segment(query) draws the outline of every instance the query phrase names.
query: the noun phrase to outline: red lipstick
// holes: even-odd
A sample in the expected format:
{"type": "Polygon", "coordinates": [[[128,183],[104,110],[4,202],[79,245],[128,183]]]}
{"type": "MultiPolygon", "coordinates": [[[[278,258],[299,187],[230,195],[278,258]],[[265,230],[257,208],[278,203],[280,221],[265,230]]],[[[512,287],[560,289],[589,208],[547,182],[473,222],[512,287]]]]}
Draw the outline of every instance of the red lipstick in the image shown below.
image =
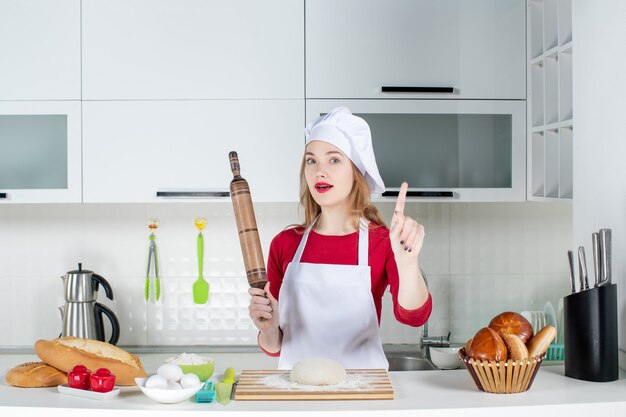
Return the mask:
{"type": "Polygon", "coordinates": [[[324,193],[330,190],[333,186],[327,183],[323,182],[318,182],[314,186],[317,192],[318,191],[320,193],[324,193]]]}

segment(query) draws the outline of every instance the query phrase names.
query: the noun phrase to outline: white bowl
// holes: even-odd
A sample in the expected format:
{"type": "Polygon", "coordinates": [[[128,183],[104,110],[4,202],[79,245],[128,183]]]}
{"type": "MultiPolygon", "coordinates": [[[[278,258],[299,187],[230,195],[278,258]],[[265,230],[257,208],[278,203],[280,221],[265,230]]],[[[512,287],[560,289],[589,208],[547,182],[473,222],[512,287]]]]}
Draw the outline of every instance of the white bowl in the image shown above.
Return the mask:
{"type": "Polygon", "coordinates": [[[198,392],[203,387],[204,383],[201,383],[196,386],[184,389],[174,390],[151,388],[146,388],[145,385],[147,378],[135,378],[136,383],[144,394],[151,399],[160,403],[170,404],[184,401],[190,398],[198,392]]]}
{"type": "Polygon", "coordinates": [[[462,348],[460,347],[430,347],[430,356],[433,363],[435,365],[440,369],[455,369],[462,365],[462,363],[458,355],[458,351],[462,348]]]}

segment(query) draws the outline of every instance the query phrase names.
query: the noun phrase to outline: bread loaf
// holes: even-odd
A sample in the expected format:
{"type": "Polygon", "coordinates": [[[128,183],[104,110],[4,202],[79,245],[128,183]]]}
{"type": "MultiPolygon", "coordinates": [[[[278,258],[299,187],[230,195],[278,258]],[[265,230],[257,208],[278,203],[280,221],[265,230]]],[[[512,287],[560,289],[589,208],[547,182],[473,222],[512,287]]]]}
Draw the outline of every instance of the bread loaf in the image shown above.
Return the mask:
{"type": "Polygon", "coordinates": [[[527,347],[517,335],[505,333],[503,333],[499,335],[501,336],[508,350],[508,355],[509,359],[516,360],[525,359],[529,358],[529,353],[527,347]]]}
{"type": "Polygon", "coordinates": [[[527,345],[528,350],[531,357],[540,356],[547,351],[548,347],[556,336],[556,329],[552,326],[545,326],[533,337],[527,345]]]}
{"type": "Polygon", "coordinates": [[[116,377],[116,385],[135,385],[134,377],[146,377],[146,373],[139,359],[134,355],[109,343],[88,339],[84,339],[73,337],[64,337],[51,340],[38,340],[35,344],[35,352],[44,362],[65,372],[69,372],[74,366],[81,364],[93,371],[99,368],[108,368],[116,377]]]}
{"type": "Polygon", "coordinates": [[[506,361],[508,356],[506,346],[503,340],[496,332],[496,331],[488,327],[486,327],[479,330],[473,338],[470,346],[470,350],[468,356],[481,361],[506,361]]]}
{"type": "Polygon", "coordinates": [[[507,334],[513,334],[517,336],[526,344],[533,336],[533,329],[531,323],[524,317],[517,313],[508,311],[510,312],[504,312],[494,317],[489,324],[488,326],[500,334],[506,333],[507,334]]]}
{"type": "Polygon", "coordinates": [[[7,384],[18,387],[30,388],[41,387],[52,387],[67,383],[67,378],[66,374],[55,368],[43,362],[28,362],[16,366],[8,371],[5,377],[7,384]]]}

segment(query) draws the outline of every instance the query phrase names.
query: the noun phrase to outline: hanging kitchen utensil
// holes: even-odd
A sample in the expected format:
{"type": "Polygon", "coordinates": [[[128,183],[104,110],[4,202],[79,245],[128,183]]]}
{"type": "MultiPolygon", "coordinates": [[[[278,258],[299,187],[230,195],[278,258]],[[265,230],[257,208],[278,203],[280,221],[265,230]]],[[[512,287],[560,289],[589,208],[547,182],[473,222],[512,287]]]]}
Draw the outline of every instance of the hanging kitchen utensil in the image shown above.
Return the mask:
{"type": "Polygon", "coordinates": [[[569,270],[569,274],[571,289],[571,293],[575,293],[576,291],[575,280],[574,259],[573,251],[569,250],[567,251],[569,270]]]}
{"type": "Polygon", "coordinates": [[[585,250],[583,246],[580,246],[578,249],[579,271],[580,291],[587,290],[589,289],[588,282],[587,266],[586,261],[585,250]]]}
{"type": "Polygon", "coordinates": [[[203,304],[208,301],[209,291],[209,283],[203,279],[203,269],[204,247],[202,230],[206,227],[207,221],[205,218],[196,218],[194,222],[196,227],[199,231],[197,239],[198,272],[198,278],[193,285],[193,295],[194,303],[199,304],[203,304]]]}
{"type": "Polygon", "coordinates": [[[149,239],[150,241],[146,276],[145,283],[145,298],[148,302],[150,298],[150,277],[151,265],[153,265],[154,273],[154,298],[157,302],[160,297],[160,291],[159,266],[157,248],[155,239],[157,238],[154,233],[158,227],[159,223],[158,219],[148,219],[148,227],[150,231],[149,239]]]}
{"type": "Polygon", "coordinates": [[[602,272],[600,280],[598,286],[611,285],[612,265],[612,258],[611,235],[611,229],[605,229],[600,229],[599,234],[600,247],[601,259],[601,268],[602,272]]]}
{"type": "Polygon", "coordinates": [[[237,153],[233,151],[228,154],[233,175],[233,179],[230,184],[230,193],[233,205],[246,272],[248,282],[251,287],[260,288],[264,287],[267,281],[267,277],[262,250],[257,227],[249,185],[245,179],[240,176],[240,167],[237,153]]]}

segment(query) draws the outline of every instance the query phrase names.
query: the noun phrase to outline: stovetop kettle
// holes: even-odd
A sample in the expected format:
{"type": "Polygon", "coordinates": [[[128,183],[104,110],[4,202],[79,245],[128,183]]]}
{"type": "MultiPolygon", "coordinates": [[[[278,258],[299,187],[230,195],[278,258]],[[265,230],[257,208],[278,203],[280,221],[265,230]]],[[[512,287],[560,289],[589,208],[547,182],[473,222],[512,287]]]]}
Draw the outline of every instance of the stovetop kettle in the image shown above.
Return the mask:
{"type": "Polygon", "coordinates": [[[61,336],[70,336],[105,341],[103,314],[107,317],[111,323],[112,333],[108,343],[116,344],[119,339],[119,321],[113,312],[107,307],[97,302],[99,286],[104,288],[107,298],[113,301],[113,294],[110,284],[101,276],[91,271],[82,269],[82,264],[78,263],[78,270],[74,270],[61,277],[64,285],[64,293],[66,302],[65,306],[60,307],[63,325],[61,336]]]}

